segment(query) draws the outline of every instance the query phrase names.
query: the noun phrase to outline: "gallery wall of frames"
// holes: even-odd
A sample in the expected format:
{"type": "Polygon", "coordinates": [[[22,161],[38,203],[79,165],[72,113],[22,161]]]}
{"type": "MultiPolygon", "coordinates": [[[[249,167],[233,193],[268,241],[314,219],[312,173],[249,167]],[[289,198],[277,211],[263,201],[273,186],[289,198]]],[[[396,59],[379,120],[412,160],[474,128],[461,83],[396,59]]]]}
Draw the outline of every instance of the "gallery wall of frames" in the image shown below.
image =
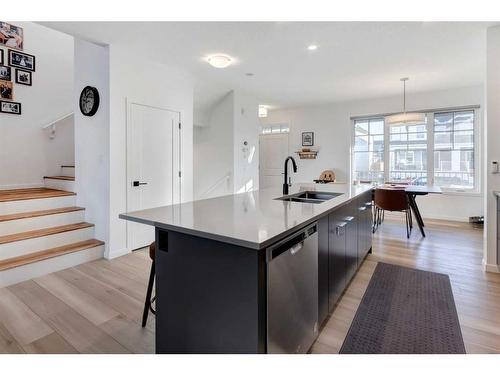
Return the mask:
{"type": "Polygon", "coordinates": [[[0,114],[22,115],[22,104],[16,96],[16,85],[32,86],[33,72],[35,72],[35,56],[29,54],[24,51],[24,33],[23,28],[9,23],[0,21],[0,114]]]}

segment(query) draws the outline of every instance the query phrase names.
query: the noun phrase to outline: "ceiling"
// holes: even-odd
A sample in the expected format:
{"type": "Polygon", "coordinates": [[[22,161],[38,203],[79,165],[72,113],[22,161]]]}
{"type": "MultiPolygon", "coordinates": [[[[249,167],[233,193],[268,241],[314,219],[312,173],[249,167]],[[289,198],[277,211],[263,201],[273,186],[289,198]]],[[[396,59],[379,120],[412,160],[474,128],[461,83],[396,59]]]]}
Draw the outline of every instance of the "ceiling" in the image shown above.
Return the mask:
{"type": "Polygon", "coordinates": [[[100,44],[127,43],[136,54],[171,66],[184,68],[196,78],[195,105],[199,108],[206,108],[232,88],[241,89],[256,96],[261,103],[276,107],[285,107],[395,95],[401,93],[402,89],[399,77],[411,77],[406,89],[410,92],[423,92],[482,84],[485,71],[485,30],[492,23],[466,22],[228,22],[42,22],[47,26],[100,44]],[[202,60],[210,53],[226,53],[238,61],[227,69],[215,69],[202,60]],[[309,44],[316,44],[320,47],[315,51],[306,50],[309,44]],[[251,78],[245,73],[254,73],[251,78]]]}

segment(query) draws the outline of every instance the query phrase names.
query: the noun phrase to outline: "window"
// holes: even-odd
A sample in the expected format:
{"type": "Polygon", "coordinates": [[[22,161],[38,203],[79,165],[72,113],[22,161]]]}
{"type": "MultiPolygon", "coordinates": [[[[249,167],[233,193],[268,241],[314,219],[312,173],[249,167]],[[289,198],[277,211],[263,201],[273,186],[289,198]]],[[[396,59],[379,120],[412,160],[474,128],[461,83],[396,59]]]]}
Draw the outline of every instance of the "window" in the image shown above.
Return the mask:
{"type": "Polygon", "coordinates": [[[274,134],[285,133],[289,133],[289,125],[287,124],[275,124],[271,125],[261,126],[261,134],[274,134]]]}
{"type": "Polygon", "coordinates": [[[374,181],[383,182],[384,178],[384,122],[383,118],[375,118],[377,119],[355,120],[354,155],[353,159],[354,173],[354,179],[362,181],[374,181]]]}
{"type": "Polygon", "coordinates": [[[359,119],[354,119],[354,128],[352,164],[352,175],[354,180],[378,182],[405,180],[414,180],[416,184],[435,184],[447,191],[473,192],[478,191],[478,182],[476,158],[476,111],[472,109],[463,110],[427,112],[423,124],[389,126],[384,123],[383,117],[378,117],[359,119]]]}
{"type": "Polygon", "coordinates": [[[439,113],[435,113],[434,118],[434,183],[445,188],[458,189],[473,189],[475,176],[474,159],[474,111],[466,111],[439,113]]]}
{"type": "Polygon", "coordinates": [[[389,134],[389,145],[390,153],[389,165],[390,169],[388,178],[392,181],[405,180],[415,180],[421,183],[426,183],[427,177],[427,126],[426,122],[416,125],[411,125],[391,126],[389,134]]]}

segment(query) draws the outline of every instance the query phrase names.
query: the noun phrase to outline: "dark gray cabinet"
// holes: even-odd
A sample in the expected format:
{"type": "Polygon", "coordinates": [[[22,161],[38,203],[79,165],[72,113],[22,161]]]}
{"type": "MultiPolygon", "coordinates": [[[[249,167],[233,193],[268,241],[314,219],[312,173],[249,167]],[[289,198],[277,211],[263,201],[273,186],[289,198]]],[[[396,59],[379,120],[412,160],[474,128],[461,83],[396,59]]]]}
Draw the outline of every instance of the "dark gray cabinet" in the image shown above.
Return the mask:
{"type": "Polygon", "coordinates": [[[370,250],[372,246],[372,192],[370,191],[360,196],[357,203],[358,207],[358,214],[357,218],[358,224],[358,233],[359,231],[358,239],[357,262],[359,267],[366,256],[370,250]]]}
{"type": "Polygon", "coordinates": [[[328,216],[321,219],[318,224],[319,238],[319,254],[318,258],[319,282],[319,322],[323,323],[329,312],[333,310],[340,297],[351,280],[372,246],[372,192],[370,191],[331,212],[328,216]]]}
{"type": "Polygon", "coordinates": [[[318,221],[318,321],[320,326],[328,316],[329,308],[329,217],[326,216],[318,221]]]}
{"type": "Polygon", "coordinates": [[[333,310],[335,305],[339,299],[346,286],[346,230],[347,222],[345,221],[341,211],[329,214],[329,279],[328,283],[329,289],[329,300],[328,298],[329,311],[333,310]]]}
{"type": "Polygon", "coordinates": [[[354,200],[345,207],[345,211],[343,217],[347,224],[346,228],[346,284],[348,284],[355,274],[358,266],[358,215],[357,200],[354,200]]]}

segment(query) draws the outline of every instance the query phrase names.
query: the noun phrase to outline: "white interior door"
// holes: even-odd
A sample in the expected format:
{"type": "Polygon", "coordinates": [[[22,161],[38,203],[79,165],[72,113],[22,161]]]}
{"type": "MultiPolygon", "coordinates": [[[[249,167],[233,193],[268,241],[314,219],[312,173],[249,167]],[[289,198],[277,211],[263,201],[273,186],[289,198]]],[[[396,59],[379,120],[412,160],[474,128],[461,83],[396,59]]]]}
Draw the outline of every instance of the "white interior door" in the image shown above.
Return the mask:
{"type": "MultiPolygon", "coordinates": [[[[180,197],[179,176],[180,164],[179,149],[180,131],[179,127],[180,119],[180,113],[155,107],[129,102],[127,106],[128,110],[127,133],[127,211],[134,211],[178,203],[180,197]]],[[[132,250],[149,245],[154,239],[154,227],[127,221],[127,248],[132,250]]]]}
{"type": "Polygon", "coordinates": [[[260,136],[259,160],[260,164],[259,175],[260,173],[259,179],[260,189],[273,186],[280,186],[283,182],[283,164],[285,159],[289,154],[289,138],[288,133],[282,133],[278,134],[265,134],[260,136]]]}

